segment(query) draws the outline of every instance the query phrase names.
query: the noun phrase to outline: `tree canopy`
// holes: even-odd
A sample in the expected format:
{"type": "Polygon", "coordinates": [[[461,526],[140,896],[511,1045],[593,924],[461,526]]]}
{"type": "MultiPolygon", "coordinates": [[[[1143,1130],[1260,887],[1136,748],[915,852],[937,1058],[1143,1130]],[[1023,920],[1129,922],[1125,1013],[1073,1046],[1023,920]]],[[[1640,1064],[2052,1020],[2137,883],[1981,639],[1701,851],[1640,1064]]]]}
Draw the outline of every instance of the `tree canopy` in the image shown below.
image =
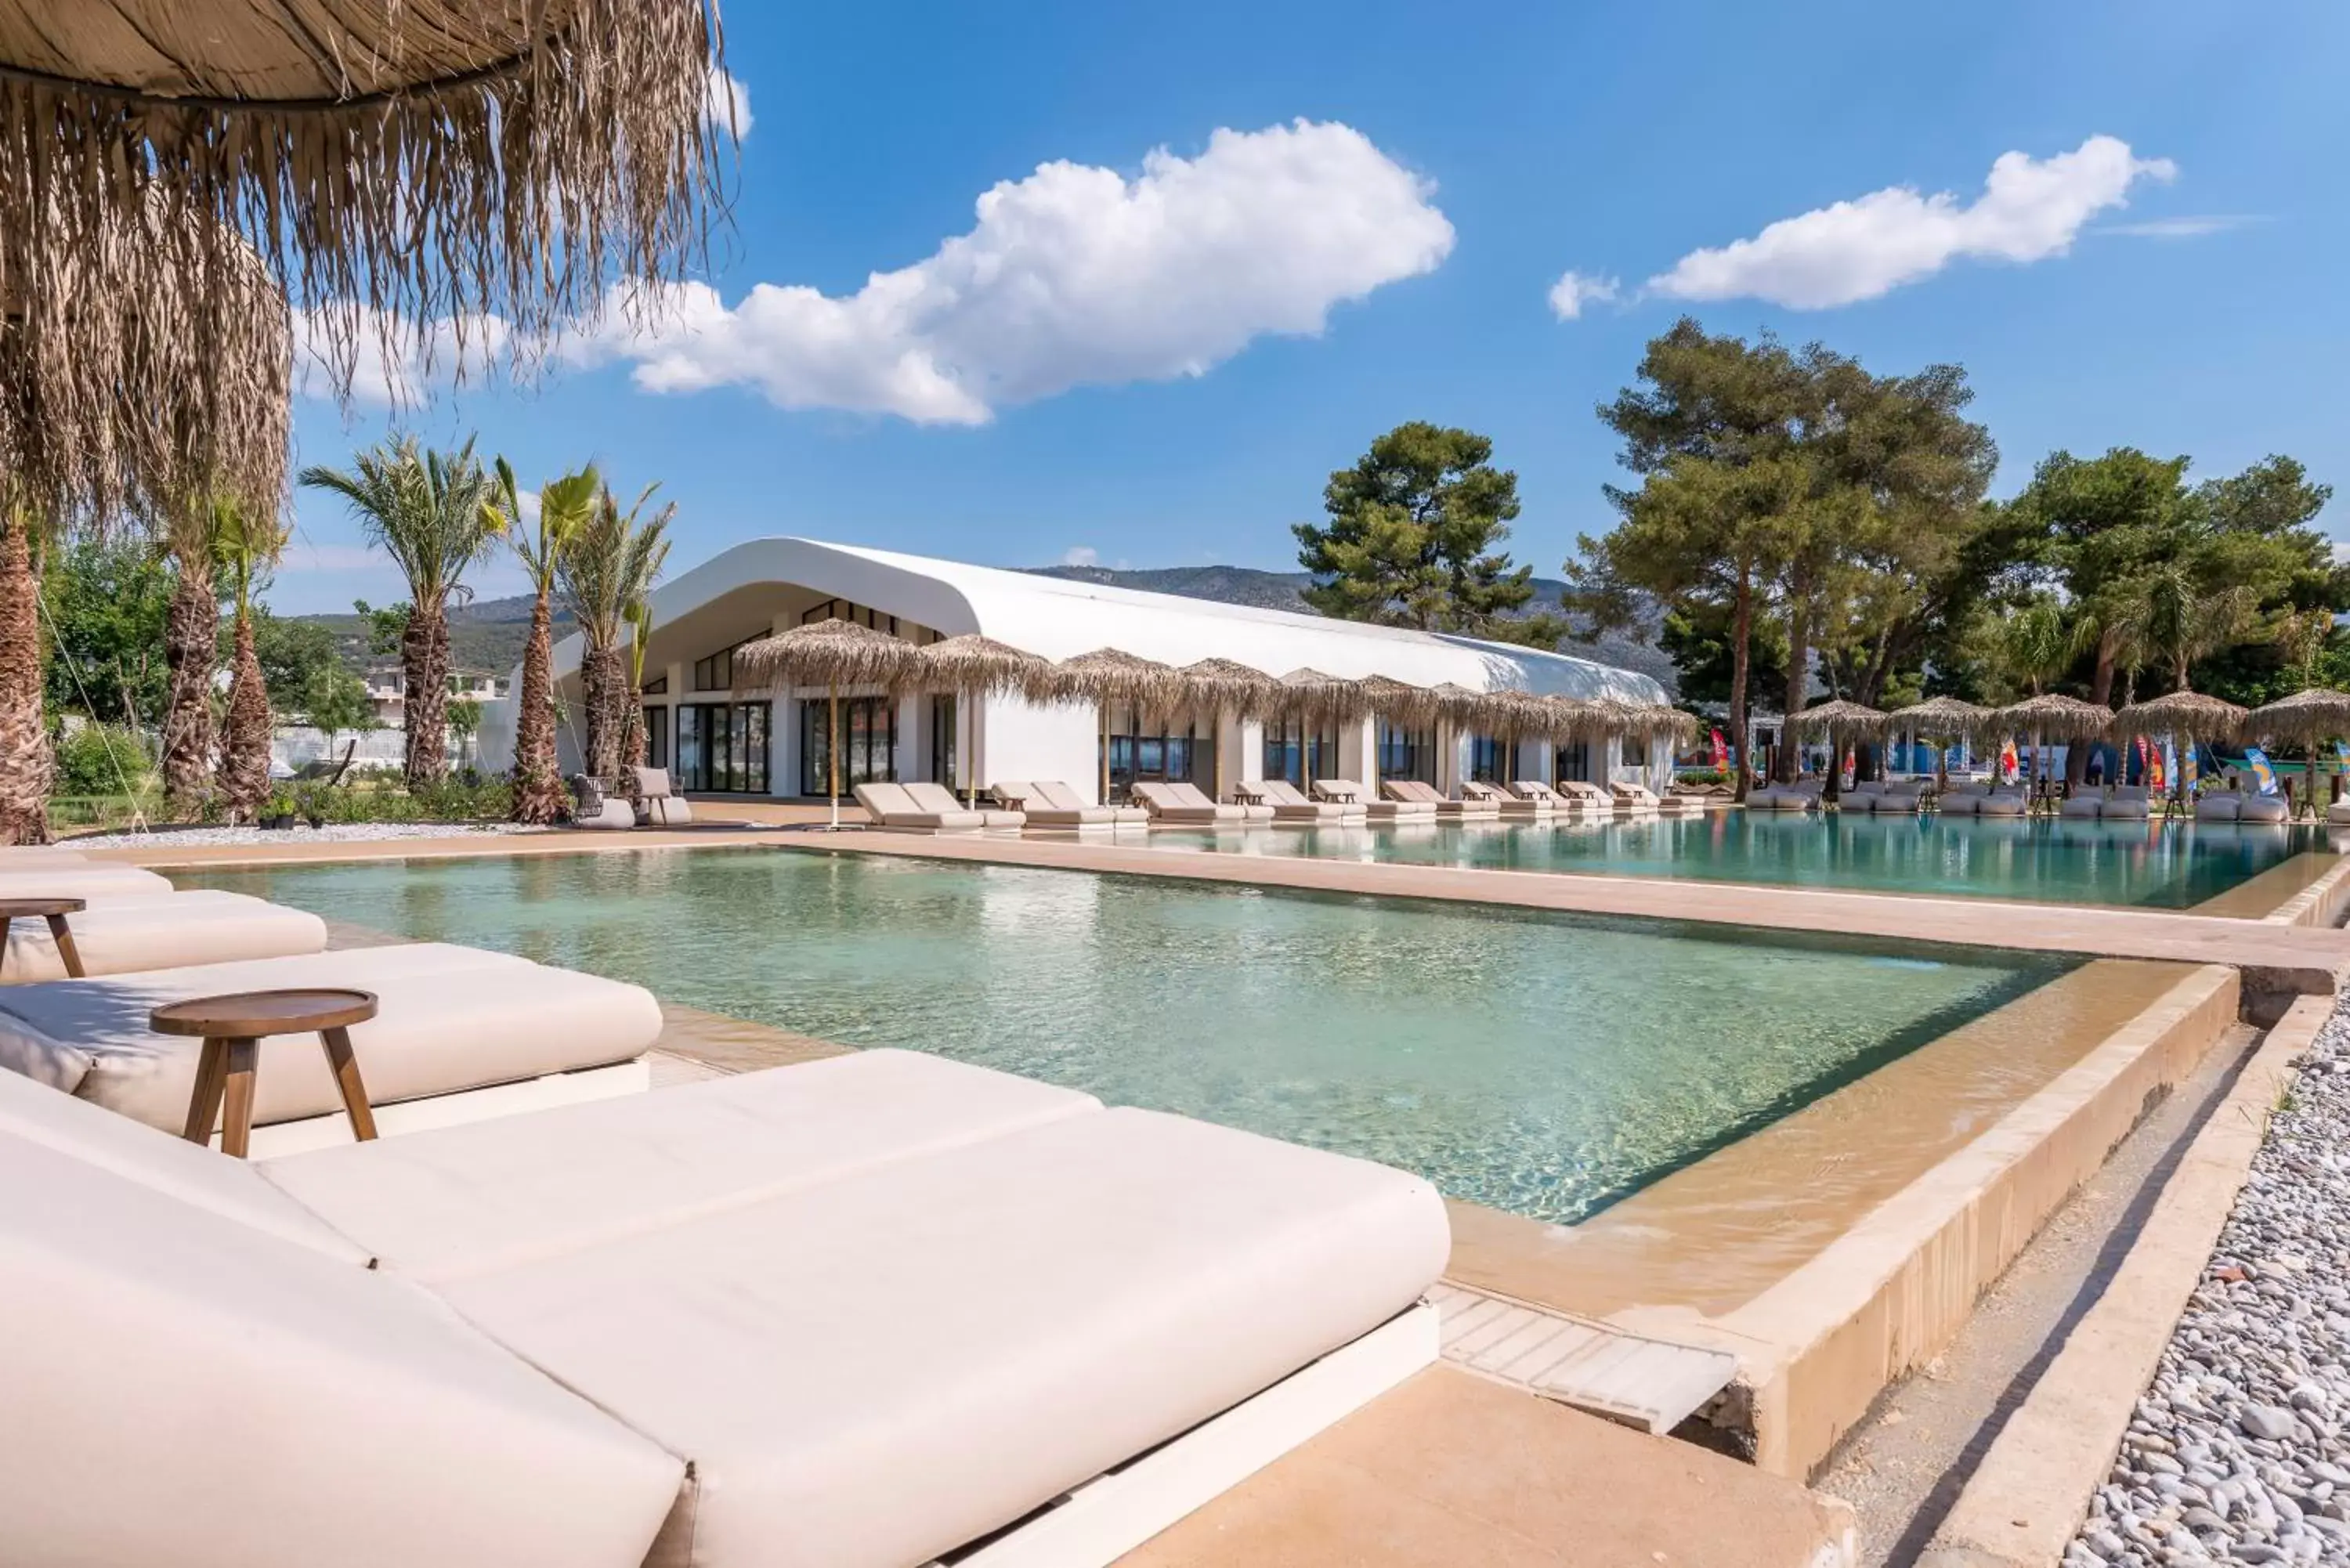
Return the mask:
{"type": "Polygon", "coordinates": [[[1516,640],[1555,642],[1564,628],[1554,618],[1521,616],[1534,596],[1531,566],[1515,567],[1501,546],[1520,510],[1515,472],[1493,467],[1491,439],[1465,430],[1410,421],[1377,438],[1354,466],[1332,472],[1323,496],[1327,523],[1295,524],[1299,561],[1317,580],[1302,592],[1306,602],[1327,616],[1432,630],[1463,631],[1516,640]]]}

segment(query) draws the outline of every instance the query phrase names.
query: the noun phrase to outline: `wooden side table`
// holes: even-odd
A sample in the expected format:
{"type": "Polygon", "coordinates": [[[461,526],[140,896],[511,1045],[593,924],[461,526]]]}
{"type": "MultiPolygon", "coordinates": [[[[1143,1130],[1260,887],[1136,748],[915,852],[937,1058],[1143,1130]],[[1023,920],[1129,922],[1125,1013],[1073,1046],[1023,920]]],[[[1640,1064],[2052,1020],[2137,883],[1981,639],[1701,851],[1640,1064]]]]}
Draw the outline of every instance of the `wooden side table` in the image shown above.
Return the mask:
{"type": "Polygon", "coordinates": [[[78,898],[0,898],[0,963],[5,963],[10,926],[15,919],[45,919],[68,977],[85,979],[85,972],[66,917],[85,910],[87,901],[78,898]]]}
{"type": "Polygon", "coordinates": [[[370,992],[340,989],[297,989],[245,992],[182,1001],[154,1009],[150,1027],[163,1034],[201,1037],[203,1043],[183,1136],[191,1142],[208,1143],[225,1104],[225,1121],[221,1126],[223,1152],[246,1158],[252,1121],[258,1039],[314,1031],[318,1033],[356,1137],[364,1142],[379,1136],[347,1028],[376,1016],[379,999],[370,992]]]}

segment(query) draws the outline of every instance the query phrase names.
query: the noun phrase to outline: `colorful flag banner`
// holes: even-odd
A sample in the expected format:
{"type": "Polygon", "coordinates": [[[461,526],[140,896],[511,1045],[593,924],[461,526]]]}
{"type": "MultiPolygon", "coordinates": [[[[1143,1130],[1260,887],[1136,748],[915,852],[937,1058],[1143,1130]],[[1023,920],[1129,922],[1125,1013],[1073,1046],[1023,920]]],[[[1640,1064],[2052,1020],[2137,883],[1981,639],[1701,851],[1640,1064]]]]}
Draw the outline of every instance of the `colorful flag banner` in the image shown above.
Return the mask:
{"type": "Polygon", "coordinates": [[[1727,742],[1721,729],[1717,727],[1711,731],[1711,740],[1713,767],[1719,771],[1727,771],[1729,764],[1729,753],[1727,742]]]}
{"type": "Polygon", "coordinates": [[[1998,775],[2002,783],[2014,783],[2020,774],[2020,756],[2014,742],[2012,738],[2003,742],[1998,760],[1998,775]]]}
{"type": "Polygon", "coordinates": [[[2246,764],[2258,786],[2258,793],[2263,795],[2275,795],[2278,792],[2278,780],[2270,760],[2260,746],[2247,746],[2245,753],[2246,764]]]}

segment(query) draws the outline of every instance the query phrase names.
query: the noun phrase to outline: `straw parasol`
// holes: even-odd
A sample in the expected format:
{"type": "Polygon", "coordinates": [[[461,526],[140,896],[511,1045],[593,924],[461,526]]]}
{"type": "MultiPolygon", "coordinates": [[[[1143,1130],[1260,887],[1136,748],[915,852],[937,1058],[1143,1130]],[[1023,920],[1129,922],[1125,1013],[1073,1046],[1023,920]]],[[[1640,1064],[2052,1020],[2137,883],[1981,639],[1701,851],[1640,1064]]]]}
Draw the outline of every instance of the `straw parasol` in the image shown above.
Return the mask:
{"type": "Polygon", "coordinates": [[[979,730],[972,708],[981,695],[1016,694],[1034,701],[1049,701],[1055,690],[1055,665],[1047,659],[972,632],[916,648],[924,676],[931,683],[954,691],[958,721],[967,738],[961,759],[967,805],[976,805],[976,758],[972,754],[979,730]]]}
{"type": "Polygon", "coordinates": [[[1109,796],[1109,729],[1112,705],[1125,703],[1139,710],[1163,712],[1186,704],[1192,695],[1183,678],[1173,667],[1113,648],[1103,648],[1060,662],[1055,669],[1054,686],[1059,696],[1094,701],[1099,709],[1099,781],[1101,804],[1107,805],[1109,796]]]}
{"type": "Polygon", "coordinates": [[[1829,736],[1832,754],[1825,788],[1826,799],[1836,799],[1840,794],[1840,782],[1845,742],[1855,737],[1873,737],[1882,732],[1888,718],[1883,711],[1859,703],[1838,699],[1802,710],[1787,717],[1783,725],[1788,733],[1798,736],[1824,732],[1829,736]]]}
{"type": "Polygon", "coordinates": [[[828,618],[741,645],[733,654],[735,672],[749,683],[775,687],[823,685],[827,691],[829,708],[827,753],[831,830],[839,829],[839,694],[842,687],[873,689],[889,698],[920,687],[926,670],[920,649],[896,637],[852,621],[828,618]]]}
{"type": "MultiPolygon", "coordinates": [[[[1207,658],[1182,668],[1179,672],[1193,705],[1209,710],[1218,720],[1228,715],[1239,720],[1261,718],[1273,711],[1279,699],[1279,681],[1261,670],[1226,659],[1207,658]]],[[[1223,799],[1222,780],[1225,757],[1221,742],[1213,750],[1216,776],[1211,781],[1212,798],[1223,799]]]]}
{"type": "Polygon", "coordinates": [[[2105,706],[2060,694],[2049,692],[1991,711],[1988,717],[1988,727],[2008,733],[2022,728],[2053,740],[2078,741],[2103,738],[2112,728],[2116,714],[2105,706]]]}
{"type": "Polygon", "coordinates": [[[1283,718],[1297,720],[1301,724],[1317,727],[1324,723],[1337,724],[1361,718],[1369,711],[1368,699],[1359,682],[1304,666],[1280,677],[1277,705],[1283,718]]]}
{"type": "MultiPolygon", "coordinates": [[[[2251,711],[2246,722],[2247,730],[2281,745],[2299,743],[2303,749],[2308,764],[2307,792],[2310,807],[2315,810],[2315,748],[2321,740],[2350,735],[2350,693],[2325,688],[2312,688],[2251,711]]],[[[2342,771],[2337,760],[2336,775],[2342,771]]]]}
{"type": "Polygon", "coordinates": [[[1437,716],[1457,727],[1481,731],[1490,728],[1506,712],[1507,705],[1500,694],[1471,690],[1449,681],[1426,689],[1437,716]]]}
{"type": "Polygon", "coordinates": [[[2115,718],[2114,730],[2122,737],[2175,734],[2184,739],[2182,763],[2177,784],[2180,801],[2187,801],[2186,775],[2192,764],[2194,746],[2198,740],[2231,740],[2241,733],[2249,717],[2246,710],[2224,700],[2189,691],[2178,691],[2126,706],[2115,718]]]}
{"type": "Polygon", "coordinates": [[[1936,742],[1938,785],[1947,786],[1947,755],[1950,741],[1970,741],[1991,729],[1993,711],[1953,697],[1940,695],[1888,713],[1888,732],[1906,730],[1914,737],[1924,736],[1936,742]]]}
{"type": "Polygon", "coordinates": [[[1404,728],[1418,728],[1433,724],[1442,705],[1431,689],[1374,673],[1356,682],[1369,712],[1404,728]]]}
{"type": "MultiPolygon", "coordinates": [[[[364,338],[392,346],[421,323],[445,319],[477,347],[507,329],[521,350],[598,306],[612,279],[680,280],[702,254],[722,132],[710,113],[720,51],[715,13],[703,0],[376,0],[329,5],[297,0],[111,0],[73,6],[70,26],[43,5],[0,8],[0,234],[18,237],[0,268],[0,291],[67,332],[104,327],[62,315],[52,285],[152,203],[211,258],[248,246],[307,315],[310,342],[345,389],[364,338]]],[[[144,264],[157,287],[181,289],[198,345],[235,341],[237,302],[210,289],[205,267],[175,280],[173,256],[144,264]]],[[[182,404],[178,386],[149,389],[161,407],[182,404]]]]}

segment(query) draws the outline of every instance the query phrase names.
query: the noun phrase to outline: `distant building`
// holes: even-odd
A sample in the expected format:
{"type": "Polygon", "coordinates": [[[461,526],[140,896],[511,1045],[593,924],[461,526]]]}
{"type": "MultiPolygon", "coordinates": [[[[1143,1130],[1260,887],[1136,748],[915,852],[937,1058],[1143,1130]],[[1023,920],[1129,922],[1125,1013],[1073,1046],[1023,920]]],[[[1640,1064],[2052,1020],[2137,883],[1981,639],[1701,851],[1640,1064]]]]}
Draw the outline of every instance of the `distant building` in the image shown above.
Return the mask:
{"type": "MultiPolygon", "coordinates": [[[[785,798],[820,797],[827,788],[827,699],[823,690],[773,692],[736,683],[732,652],[743,642],[823,618],[851,618],[918,643],[975,631],[1048,658],[1064,659],[1106,646],[1178,666],[1213,656],[1235,659],[1278,676],[1305,666],[1349,679],[1378,674],[1416,684],[1663,702],[1667,693],[1653,679],[1592,660],[1518,646],[1139,591],[805,539],[774,537],[739,545],[656,589],[643,689],[650,755],[687,791],[785,798]]],[[[1554,748],[1548,742],[1506,742],[1449,727],[1410,730],[1378,718],[1318,731],[1197,712],[1140,713],[1120,707],[1107,714],[1111,795],[1146,780],[1189,781],[1221,797],[1237,782],[1266,778],[1417,778],[1451,792],[1464,779],[1661,777],[1672,760],[1664,742],[1647,753],[1611,740],[1554,748]]],[[[886,701],[866,692],[841,693],[841,787],[869,780],[962,780],[958,756],[972,760],[972,780],[1057,779],[1091,800],[1099,791],[1100,711],[1088,705],[1035,706],[1016,698],[986,698],[962,713],[949,692],[886,701]]],[[[579,637],[572,635],[555,648],[559,750],[567,772],[578,766],[579,637]]],[[[484,767],[511,765],[512,701],[485,711],[479,746],[484,767]]]]}
{"type": "MultiPolygon", "coordinates": [[[[377,723],[386,729],[405,727],[406,672],[395,666],[370,670],[362,677],[377,723]]],[[[506,696],[507,685],[505,679],[481,672],[453,672],[446,679],[450,701],[481,703],[493,702],[506,696]]]]}

